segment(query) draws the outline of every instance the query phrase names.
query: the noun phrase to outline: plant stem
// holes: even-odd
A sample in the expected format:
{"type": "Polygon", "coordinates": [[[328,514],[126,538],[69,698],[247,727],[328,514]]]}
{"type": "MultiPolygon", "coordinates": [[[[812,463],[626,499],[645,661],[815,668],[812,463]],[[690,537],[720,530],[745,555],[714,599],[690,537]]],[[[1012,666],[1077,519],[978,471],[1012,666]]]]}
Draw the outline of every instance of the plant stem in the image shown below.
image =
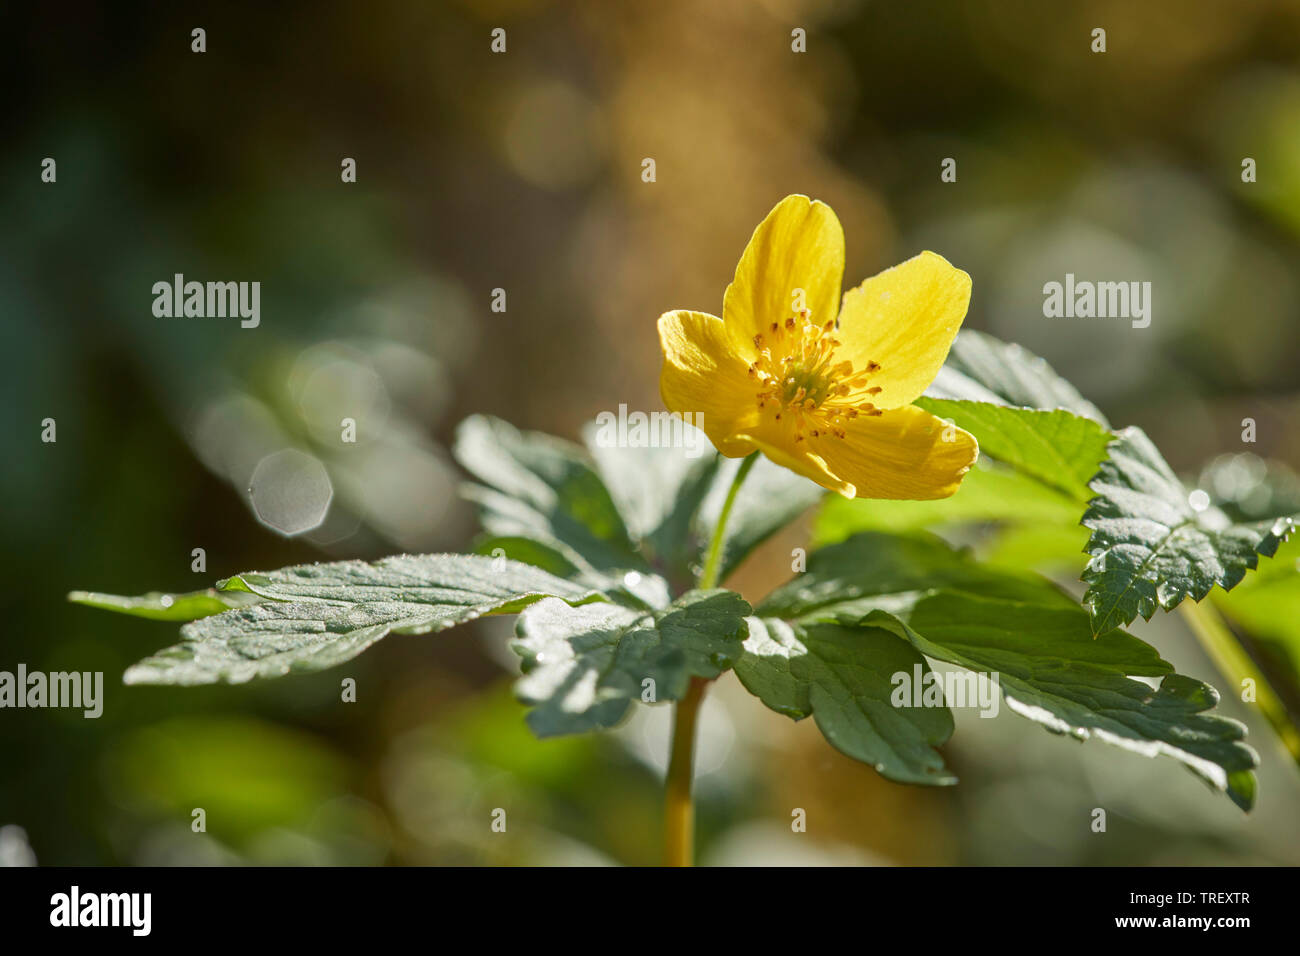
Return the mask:
{"type": "MultiPolygon", "coordinates": [[[[694,857],[694,807],[692,794],[696,729],[700,707],[709,682],[703,678],[693,677],[686,695],[675,705],[674,722],[670,758],[666,780],[665,825],[665,863],[669,866],[692,866],[694,857]]],[[[756,460],[759,452],[754,452],[743,460],[730,486],[715,526],[706,561],[697,586],[704,589],[717,587],[720,572],[726,526],[740,487],[756,460]]]]}
{"type": "Polygon", "coordinates": [[[665,865],[684,868],[693,865],[694,833],[694,810],[692,790],[693,779],[695,732],[699,710],[708,682],[701,678],[693,677],[687,693],[675,706],[671,756],[666,781],[665,830],[665,865]]]}
{"type": "Polygon", "coordinates": [[[754,452],[743,460],[735,476],[729,489],[714,530],[705,564],[697,586],[702,589],[714,588],[718,585],[726,526],[735,500],[741,485],[757,459],[759,452],[754,452]]]}

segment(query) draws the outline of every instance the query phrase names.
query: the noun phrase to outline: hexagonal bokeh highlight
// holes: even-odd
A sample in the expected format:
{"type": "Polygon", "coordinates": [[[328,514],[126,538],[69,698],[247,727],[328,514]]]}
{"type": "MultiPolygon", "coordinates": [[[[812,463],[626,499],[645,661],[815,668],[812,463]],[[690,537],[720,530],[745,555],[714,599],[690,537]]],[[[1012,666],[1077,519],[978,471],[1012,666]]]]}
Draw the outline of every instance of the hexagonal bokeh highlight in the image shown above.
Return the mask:
{"type": "Polygon", "coordinates": [[[251,478],[248,493],[255,514],[261,523],[285,536],[296,536],[317,528],[324,522],[333,494],[332,484],[325,467],[316,457],[295,449],[285,449],[266,456],[259,461],[251,478]]]}

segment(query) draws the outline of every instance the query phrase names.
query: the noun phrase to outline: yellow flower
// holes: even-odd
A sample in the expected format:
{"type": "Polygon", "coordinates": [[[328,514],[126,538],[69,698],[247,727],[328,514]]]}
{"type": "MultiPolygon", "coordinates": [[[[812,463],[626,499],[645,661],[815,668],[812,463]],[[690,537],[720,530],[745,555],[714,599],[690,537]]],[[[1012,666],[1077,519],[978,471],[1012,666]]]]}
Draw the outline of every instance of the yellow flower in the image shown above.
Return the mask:
{"type": "Polygon", "coordinates": [[[979,455],[972,435],[911,404],[935,378],[965,315],[970,297],[971,277],[929,251],[885,271],[846,293],[838,309],[844,263],[844,239],[840,223],[829,205],[797,195],[783,199],[755,230],[723,299],[723,317],[683,310],[665,313],[657,322],[665,359],[660,383],[663,400],[671,411],[692,414],[722,455],[741,458],[758,449],[777,463],[850,498],[933,499],[951,496],[979,455]]]}

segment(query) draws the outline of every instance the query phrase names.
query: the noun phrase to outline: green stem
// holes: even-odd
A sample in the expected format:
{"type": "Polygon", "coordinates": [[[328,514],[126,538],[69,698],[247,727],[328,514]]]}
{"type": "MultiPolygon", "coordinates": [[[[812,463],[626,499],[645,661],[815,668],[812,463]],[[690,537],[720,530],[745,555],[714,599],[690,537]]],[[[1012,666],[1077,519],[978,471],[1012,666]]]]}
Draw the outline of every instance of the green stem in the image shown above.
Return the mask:
{"type": "MultiPolygon", "coordinates": [[[[699,677],[693,677],[686,695],[675,705],[673,735],[666,781],[665,814],[665,864],[671,866],[692,866],[694,854],[694,807],[692,794],[696,729],[700,707],[709,682],[699,677]]],[[[706,561],[698,582],[700,589],[716,588],[720,572],[726,526],[740,487],[759,455],[755,452],[743,460],[732,482],[715,526],[706,561]]]]}
{"type": "Polygon", "coordinates": [[[1199,604],[1188,598],[1181,603],[1180,608],[1191,628],[1219,671],[1239,690],[1244,679],[1251,678],[1256,690],[1256,705],[1269,722],[1293,761],[1300,763],[1300,734],[1284,702],[1278,697],[1271,684],[1232,633],[1218,611],[1208,598],[1199,604]]]}
{"type": "Polygon", "coordinates": [[[759,453],[755,451],[743,460],[732,482],[720,513],[713,534],[705,564],[699,579],[698,587],[702,589],[714,588],[718,585],[726,526],[734,503],[741,485],[756,461],[759,453]]]}
{"type": "Polygon", "coordinates": [[[692,793],[695,732],[699,710],[708,682],[701,678],[693,677],[687,693],[675,706],[671,756],[666,781],[665,830],[665,862],[667,866],[684,867],[693,865],[694,829],[694,809],[692,793]]]}

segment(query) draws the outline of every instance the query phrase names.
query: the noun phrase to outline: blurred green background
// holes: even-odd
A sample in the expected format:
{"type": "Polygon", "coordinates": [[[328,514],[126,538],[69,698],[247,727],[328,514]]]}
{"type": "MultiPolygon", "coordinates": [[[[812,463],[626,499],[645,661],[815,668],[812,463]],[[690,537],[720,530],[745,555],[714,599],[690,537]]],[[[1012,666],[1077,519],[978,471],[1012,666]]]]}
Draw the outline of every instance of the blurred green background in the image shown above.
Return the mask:
{"type": "MultiPolygon", "coordinates": [[[[720,311],[722,291],[753,226],[785,193],[803,192],[832,203],[847,230],[850,284],[928,247],[974,276],[970,324],[1043,355],[1119,424],[1141,424],[1180,471],[1243,450],[1300,466],[1300,284],[1300,6],[1291,0],[1091,2],[776,0],[262,4],[6,5],[0,192],[0,420],[3,424],[3,669],[103,670],[107,701],[99,721],[61,710],[0,712],[0,824],[20,824],[42,864],[222,863],[656,863],[668,711],[648,708],[612,735],[537,743],[510,696],[509,621],[485,621],[438,637],[392,638],[340,670],[255,685],[187,690],[122,687],[123,668],[175,639],[175,626],[115,617],[64,603],[67,590],[190,590],[237,571],[322,559],[465,547],[475,530],[445,448],[457,420],[478,410],[570,437],[600,409],[658,407],[656,317],[670,307],[720,311]],[[257,462],[291,446],[323,462],[334,494],[326,523],[289,539],[260,523],[245,493],[257,462]],[[1153,324],[1043,318],[1041,286],[1065,276],[1153,282],[1153,324]],[[180,272],[193,279],[261,281],[262,323],[153,317],[151,285],[180,272]],[[341,417],[357,420],[358,444],[336,441],[341,417]],[[507,29],[507,53],[489,52],[491,28],[507,29]],[[357,679],[358,702],[340,703],[341,678],[357,679]],[[358,183],[340,183],[342,158],[356,158],[358,183]],[[957,183],[939,181],[942,158],[957,158],[957,183]],[[1257,420],[1258,443],[1242,446],[1242,418],[1257,420]],[[57,159],[57,184],[40,182],[42,158],[57,159]],[[1090,31],[1107,29],[1108,52],[1092,54],[1090,31]],[[794,27],[808,31],[808,53],[790,52],[794,27]],[[1258,183],[1241,182],[1242,158],[1258,161],[1258,183]],[[207,30],[207,53],[190,52],[192,28],[207,30]],[[205,548],[208,573],[191,572],[191,549],[205,548]],[[57,419],[57,444],[40,442],[44,418],[57,419]],[[508,312],[490,311],[492,289],[507,290],[508,312]],[[190,832],[193,808],[206,809],[207,833],[190,832]],[[496,807],[509,813],[505,835],[489,830],[496,807]],[[656,159],[657,182],[641,181],[644,157],[656,159]]],[[[1103,864],[1300,863],[1300,775],[1279,753],[1265,723],[1227,695],[1222,712],[1246,721],[1263,759],[1260,806],[1247,818],[1175,764],[1056,738],[1007,711],[990,721],[962,712],[946,757],[963,782],[943,792],[895,786],[830,749],[809,721],[796,726],[751,700],[728,675],[704,709],[699,783],[703,863],[1103,864]],[[1108,834],[1089,831],[1093,806],[1109,809],[1108,834]],[[808,811],[808,833],[790,833],[794,807],[808,811]]],[[[1135,627],[1183,672],[1225,686],[1177,617],[1135,627]]],[[[736,584],[754,599],[787,574],[793,532],[760,553],[736,584]]]]}

